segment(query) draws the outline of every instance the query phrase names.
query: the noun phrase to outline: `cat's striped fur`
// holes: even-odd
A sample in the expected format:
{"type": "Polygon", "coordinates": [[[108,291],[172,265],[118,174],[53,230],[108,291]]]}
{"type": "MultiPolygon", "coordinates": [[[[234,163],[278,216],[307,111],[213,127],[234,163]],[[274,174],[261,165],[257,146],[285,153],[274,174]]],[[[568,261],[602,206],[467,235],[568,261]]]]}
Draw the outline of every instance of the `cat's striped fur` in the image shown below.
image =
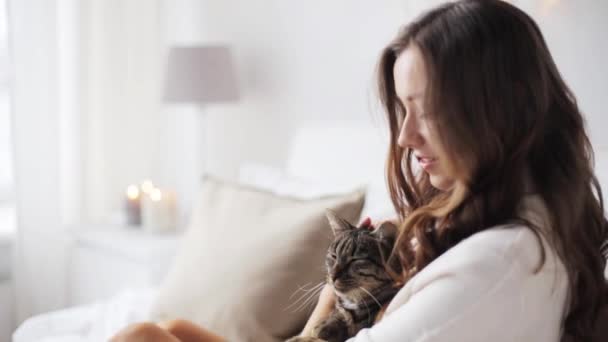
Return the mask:
{"type": "Polygon", "coordinates": [[[330,316],[313,329],[313,337],[293,337],[287,342],[316,342],[320,341],[335,342],[342,342],[355,335],[360,330],[372,325],[383,308],[393,297],[399,289],[386,271],[386,260],[393,247],[397,229],[391,222],[386,222],[373,231],[365,228],[357,228],[329,211],[327,215],[335,235],[335,239],[330,246],[326,257],[327,277],[327,282],[333,285],[337,299],[335,308],[330,316]]]}

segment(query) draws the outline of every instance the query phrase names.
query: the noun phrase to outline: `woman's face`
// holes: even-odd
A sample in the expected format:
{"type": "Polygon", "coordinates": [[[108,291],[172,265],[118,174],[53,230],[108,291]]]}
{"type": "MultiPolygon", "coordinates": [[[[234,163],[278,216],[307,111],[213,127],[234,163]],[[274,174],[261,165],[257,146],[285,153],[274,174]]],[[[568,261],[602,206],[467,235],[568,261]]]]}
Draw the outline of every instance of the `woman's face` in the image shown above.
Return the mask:
{"type": "Polygon", "coordinates": [[[398,56],[393,71],[396,93],[407,114],[399,119],[400,132],[398,142],[401,147],[411,149],[417,161],[423,170],[429,174],[431,185],[440,190],[449,190],[453,185],[454,181],[446,171],[445,161],[438,158],[442,151],[440,140],[432,123],[426,115],[424,106],[425,102],[425,92],[427,84],[427,75],[424,60],[418,47],[412,44],[398,56]]]}

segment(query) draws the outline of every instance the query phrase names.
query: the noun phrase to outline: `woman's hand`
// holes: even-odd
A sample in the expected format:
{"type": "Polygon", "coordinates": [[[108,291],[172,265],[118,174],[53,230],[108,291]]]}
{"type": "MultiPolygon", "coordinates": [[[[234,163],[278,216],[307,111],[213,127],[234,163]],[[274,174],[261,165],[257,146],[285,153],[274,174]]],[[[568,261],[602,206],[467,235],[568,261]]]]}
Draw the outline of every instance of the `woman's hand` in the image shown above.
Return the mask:
{"type": "Polygon", "coordinates": [[[311,336],[314,328],[325,319],[329,317],[335,306],[336,298],[333,286],[329,284],[325,284],[319,296],[319,299],[315,308],[313,312],[300,335],[301,337],[311,336]]]}
{"type": "Polygon", "coordinates": [[[358,228],[362,228],[370,230],[375,230],[375,229],[380,227],[385,223],[389,223],[389,222],[397,227],[400,225],[399,221],[400,220],[396,218],[394,219],[387,219],[374,222],[369,217],[365,217],[358,226],[358,228]]]}
{"type": "Polygon", "coordinates": [[[372,230],[375,228],[370,217],[365,217],[358,226],[358,228],[363,228],[367,229],[372,230]]]}

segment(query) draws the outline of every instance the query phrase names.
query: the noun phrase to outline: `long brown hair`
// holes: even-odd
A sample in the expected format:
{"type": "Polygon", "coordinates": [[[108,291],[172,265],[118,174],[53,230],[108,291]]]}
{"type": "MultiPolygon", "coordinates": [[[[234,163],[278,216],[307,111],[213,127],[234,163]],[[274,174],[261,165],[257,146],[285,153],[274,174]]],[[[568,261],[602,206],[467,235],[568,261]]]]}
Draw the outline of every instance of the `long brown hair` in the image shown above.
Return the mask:
{"type": "Polygon", "coordinates": [[[475,233],[499,224],[524,223],[536,233],[537,237],[544,236],[566,266],[570,287],[569,310],[564,323],[566,332],[580,339],[588,339],[599,308],[606,301],[604,273],[606,262],[608,224],[605,218],[602,193],[593,171],[593,151],[584,127],[584,121],[573,94],[560,75],[537,25],[527,14],[506,2],[494,0],[465,0],[445,4],[426,13],[405,27],[383,51],[379,64],[379,95],[388,118],[391,136],[387,164],[387,180],[393,204],[402,221],[393,257],[398,257],[403,268],[397,279],[405,282],[437,257],[463,239],[475,233]],[[434,124],[449,160],[450,170],[459,180],[451,190],[443,192],[433,188],[425,171],[415,174],[412,168],[412,150],[398,145],[400,116],[407,115],[396,94],[392,69],[399,54],[413,44],[421,50],[427,68],[428,78],[425,113],[434,124]],[[527,182],[533,183],[534,190],[543,200],[549,214],[549,234],[523,218],[517,209],[528,188],[527,182]],[[409,241],[416,238],[419,246],[413,250],[409,241]]]}

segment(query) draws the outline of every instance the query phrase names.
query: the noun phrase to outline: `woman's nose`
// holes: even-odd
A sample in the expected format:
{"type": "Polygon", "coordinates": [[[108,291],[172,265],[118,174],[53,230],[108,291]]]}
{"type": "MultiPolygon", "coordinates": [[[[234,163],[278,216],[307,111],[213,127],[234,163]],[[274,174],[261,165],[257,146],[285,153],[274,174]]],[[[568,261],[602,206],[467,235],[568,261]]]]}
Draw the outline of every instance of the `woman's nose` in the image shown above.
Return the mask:
{"type": "Polygon", "coordinates": [[[401,127],[400,132],[398,139],[398,144],[403,148],[415,148],[419,147],[423,144],[424,140],[417,127],[417,125],[411,115],[407,115],[404,119],[403,123],[401,127]]]}

